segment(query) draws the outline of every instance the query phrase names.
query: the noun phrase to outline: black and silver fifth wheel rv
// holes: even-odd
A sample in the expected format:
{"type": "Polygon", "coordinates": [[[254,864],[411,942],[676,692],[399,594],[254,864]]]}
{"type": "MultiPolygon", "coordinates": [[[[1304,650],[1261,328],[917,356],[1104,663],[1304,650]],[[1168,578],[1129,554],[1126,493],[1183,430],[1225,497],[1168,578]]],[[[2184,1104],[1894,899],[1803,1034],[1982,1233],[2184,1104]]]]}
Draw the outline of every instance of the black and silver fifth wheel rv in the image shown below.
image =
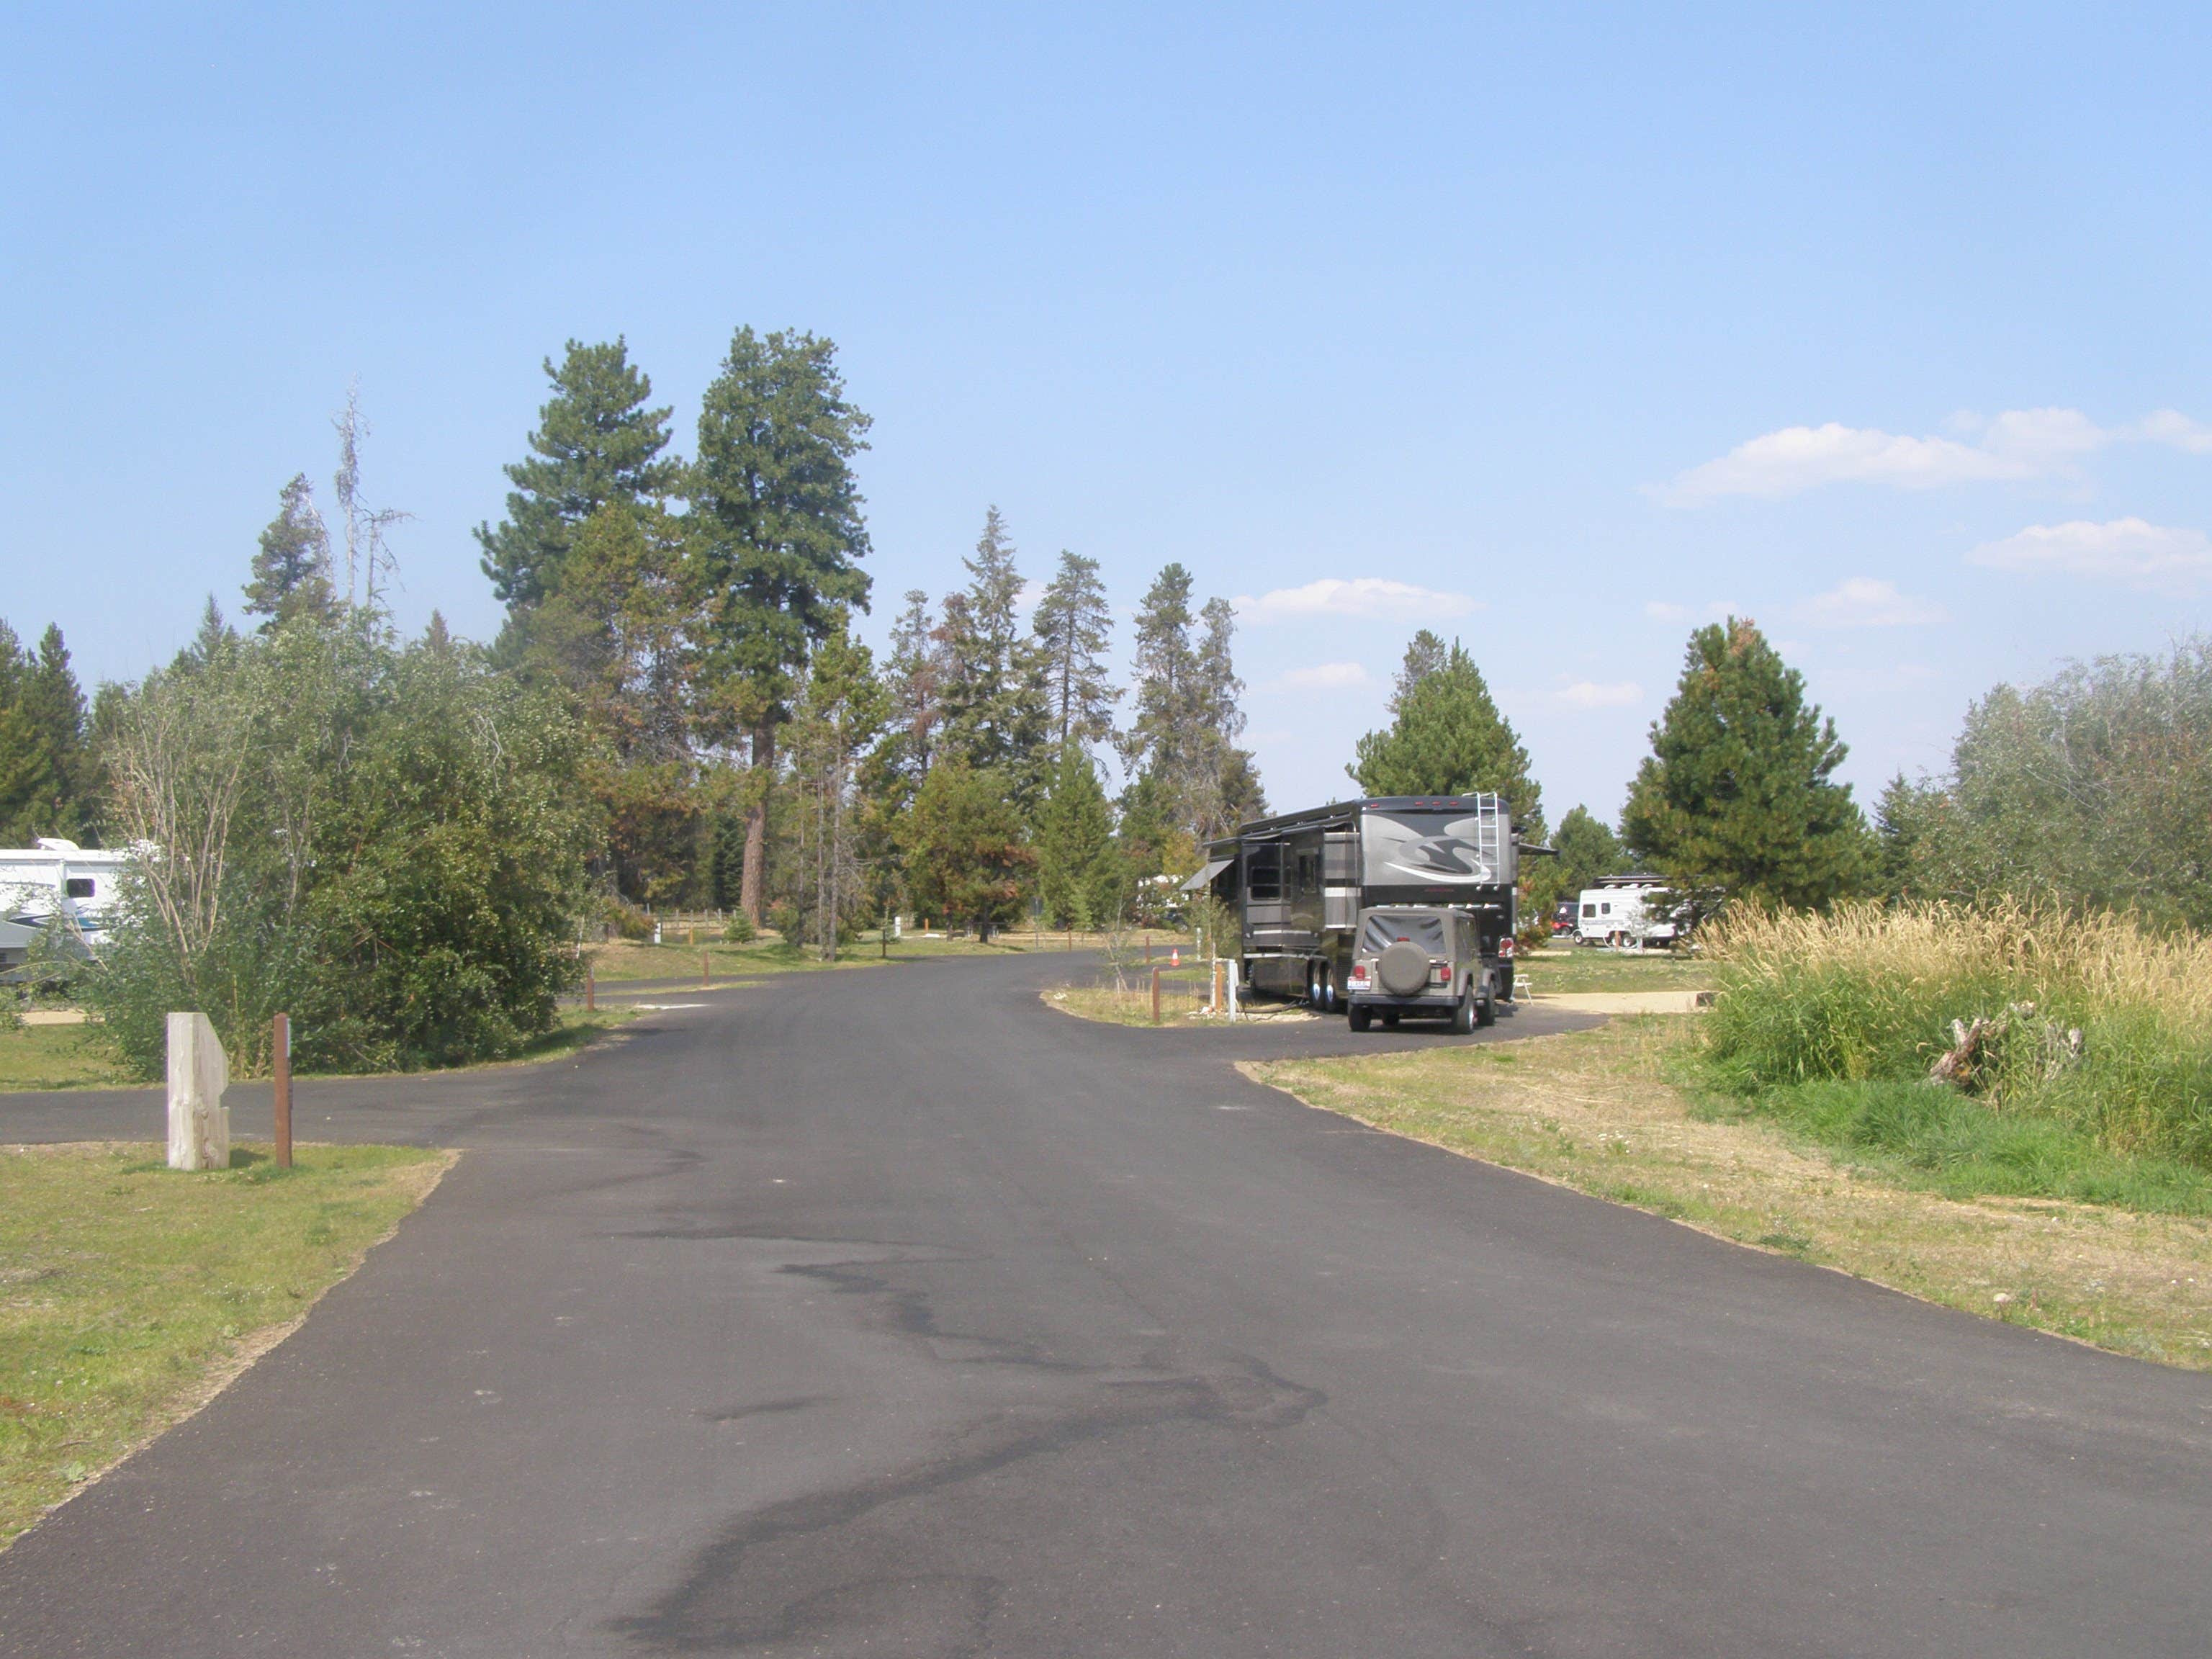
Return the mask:
{"type": "Polygon", "coordinates": [[[1377,1017],[1394,1026],[1403,1013],[1437,1015],[1464,1024],[1486,1022],[1510,995],[1518,856],[1525,849],[1516,841],[1509,804],[1495,794],[1367,799],[1250,823],[1209,848],[1208,864],[1183,885],[1188,892],[1211,890],[1240,922],[1240,978],[1252,994],[1304,1000],[1323,1012],[1347,1012],[1358,1030],[1377,1017]],[[1422,974],[1414,984],[1408,950],[1417,934],[1437,948],[1423,950],[1422,974]]]}

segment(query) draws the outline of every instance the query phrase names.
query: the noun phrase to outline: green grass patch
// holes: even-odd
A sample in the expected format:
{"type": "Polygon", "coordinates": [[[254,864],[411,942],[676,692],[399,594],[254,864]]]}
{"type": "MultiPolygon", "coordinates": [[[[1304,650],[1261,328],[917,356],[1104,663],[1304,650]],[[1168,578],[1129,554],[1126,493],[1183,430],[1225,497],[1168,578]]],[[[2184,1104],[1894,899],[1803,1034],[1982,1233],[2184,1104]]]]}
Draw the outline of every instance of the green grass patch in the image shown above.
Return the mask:
{"type": "MultiPolygon", "coordinates": [[[[0,1028],[0,1093],[153,1086],[161,1080],[145,1079],[125,1066],[104,1042],[98,1024],[0,1028]]],[[[607,1030],[635,1018],[636,1011],[617,1006],[587,1012],[580,1008],[563,1008],[553,1029],[526,1042],[514,1054],[480,1065],[534,1063],[564,1058],[584,1049],[607,1030]]],[[[356,1073],[325,1074],[301,1072],[298,1077],[376,1075],[356,1073]]]]}
{"type": "Polygon", "coordinates": [[[100,1039],[98,1028],[83,1024],[0,1027],[0,1091],[101,1089],[133,1086],[142,1080],[125,1067],[100,1039]]]}
{"type": "Polygon", "coordinates": [[[587,1011],[578,1007],[562,1008],[554,1029],[526,1042],[516,1054],[501,1060],[479,1063],[492,1066],[538,1063],[567,1057],[584,1050],[607,1031],[637,1018],[638,1010],[619,1005],[587,1011]]]}
{"type": "Polygon", "coordinates": [[[0,1548],[35,1522],[46,1510],[198,1404],[357,1266],[364,1252],[421,1202],[453,1157],[440,1152],[390,1147],[300,1146],[293,1170],[278,1170],[263,1150],[235,1149],[230,1170],[189,1174],[168,1170],[159,1145],[82,1145],[0,1148],[0,1548]]]}
{"type": "Polygon", "coordinates": [[[1692,1095],[1692,1111],[1711,1121],[1758,1116],[1775,1123],[1796,1140],[1881,1172],[1891,1179],[1960,1200],[1992,1196],[2049,1198],[2153,1213],[2212,1216],[2212,1173],[2173,1159],[2115,1153],[2074,1121],[2045,1112],[2001,1111],[1949,1089],[1917,1081],[1819,1079],[1741,1093],[1701,1091],[1692,1095]]]}
{"type": "Polygon", "coordinates": [[[1713,965],[1698,957],[1659,951],[1626,952],[1595,947],[1556,945],[1522,956],[1516,975],[1539,995],[1704,990],[1714,986],[1713,965]]]}

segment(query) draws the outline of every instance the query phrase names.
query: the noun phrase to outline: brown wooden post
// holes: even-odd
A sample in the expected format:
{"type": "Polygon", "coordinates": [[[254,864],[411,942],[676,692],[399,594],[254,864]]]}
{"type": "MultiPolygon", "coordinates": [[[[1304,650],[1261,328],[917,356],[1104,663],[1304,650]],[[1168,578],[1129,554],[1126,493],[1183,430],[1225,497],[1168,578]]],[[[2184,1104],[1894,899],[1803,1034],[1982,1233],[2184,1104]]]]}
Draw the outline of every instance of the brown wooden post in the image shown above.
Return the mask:
{"type": "Polygon", "coordinates": [[[1151,977],[1152,1007],[1152,1021],[1156,1025],[1161,1023],[1161,970],[1156,967],[1152,970],[1151,977]]]}
{"type": "Polygon", "coordinates": [[[274,1157],[276,1167],[288,1169],[293,1166],[290,1047],[288,1012],[277,1012],[272,1018],[274,1121],[274,1157]]]}
{"type": "Polygon", "coordinates": [[[710,953],[703,949],[701,953],[702,967],[702,989],[708,988],[710,985],[710,953]]]}

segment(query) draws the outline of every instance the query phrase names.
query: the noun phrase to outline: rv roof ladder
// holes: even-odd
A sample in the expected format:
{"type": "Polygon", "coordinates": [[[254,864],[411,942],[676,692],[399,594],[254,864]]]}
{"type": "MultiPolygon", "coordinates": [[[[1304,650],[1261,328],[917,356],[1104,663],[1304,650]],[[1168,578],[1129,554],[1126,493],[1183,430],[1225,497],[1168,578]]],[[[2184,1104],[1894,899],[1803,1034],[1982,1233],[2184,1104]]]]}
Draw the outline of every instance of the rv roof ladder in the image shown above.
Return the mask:
{"type": "Polygon", "coordinates": [[[1476,839],[1478,858],[1494,879],[1504,868],[1504,836],[1510,832],[1505,820],[1505,809],[1495,793],[1477,795],[1476,839]]]}

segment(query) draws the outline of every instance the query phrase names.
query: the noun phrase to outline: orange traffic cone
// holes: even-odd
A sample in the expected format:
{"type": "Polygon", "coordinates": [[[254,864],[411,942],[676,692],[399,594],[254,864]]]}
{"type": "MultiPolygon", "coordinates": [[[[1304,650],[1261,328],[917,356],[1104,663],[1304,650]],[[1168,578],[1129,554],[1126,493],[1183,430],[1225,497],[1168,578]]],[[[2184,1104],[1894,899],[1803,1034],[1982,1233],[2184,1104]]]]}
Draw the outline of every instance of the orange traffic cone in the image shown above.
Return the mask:
{"type": "Polygon", "coordinates": [[[1179,947],[1171,947],[1170,967],[1180,967],[1180,958],[1179,947]]]}

